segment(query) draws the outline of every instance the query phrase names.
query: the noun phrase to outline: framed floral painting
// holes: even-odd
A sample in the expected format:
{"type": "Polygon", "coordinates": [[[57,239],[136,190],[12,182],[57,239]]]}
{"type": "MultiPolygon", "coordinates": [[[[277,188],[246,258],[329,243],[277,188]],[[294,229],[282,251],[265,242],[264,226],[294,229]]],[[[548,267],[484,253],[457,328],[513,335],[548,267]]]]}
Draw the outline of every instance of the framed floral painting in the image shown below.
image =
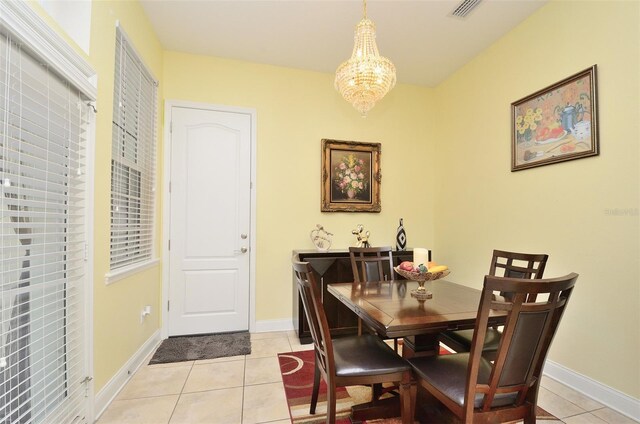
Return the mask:
{"type": "Polygon", "coordinates": [[[524,169],[591,156],[599,155],[596,64],[589,68],[530,95],[511,104],[512,108],[512,161],[511,168],[512,172],[524,169]]]}
{"type": "Polygon", "coordinates": [[[321,203],[321,211],[326,212],[342,211],[347,212],[381,212],[380,191],[380,183],[381,179],[380,164],[381,144],[323,139],[322,144],[322,165],[321,182],[322,186],[321,203]]]}

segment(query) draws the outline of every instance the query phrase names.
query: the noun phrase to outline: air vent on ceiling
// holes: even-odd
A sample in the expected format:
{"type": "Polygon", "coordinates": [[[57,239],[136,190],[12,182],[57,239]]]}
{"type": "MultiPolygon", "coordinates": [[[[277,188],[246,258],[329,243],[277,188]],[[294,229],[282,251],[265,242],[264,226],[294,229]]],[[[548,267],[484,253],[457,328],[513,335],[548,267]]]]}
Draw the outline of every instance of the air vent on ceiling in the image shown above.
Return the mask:
{"type": "Polygon", "coordinates": [[[462,19],[467,17],[481,2],[483,0],[463,0],[453,11],[450,16],[460,18],[462,19]]]}

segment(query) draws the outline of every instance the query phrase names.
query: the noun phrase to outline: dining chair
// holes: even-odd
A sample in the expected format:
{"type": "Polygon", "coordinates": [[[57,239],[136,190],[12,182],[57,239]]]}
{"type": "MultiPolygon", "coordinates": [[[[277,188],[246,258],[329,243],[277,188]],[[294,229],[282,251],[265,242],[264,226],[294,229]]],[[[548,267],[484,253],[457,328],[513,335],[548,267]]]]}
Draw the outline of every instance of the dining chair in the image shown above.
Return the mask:
{"type": "MultiPolygon", "coordinates": [[[[494,250],[490,266],[489,275],[513,278],[530,279],[542,279],[548,257],[548,254],[531,254],[494,250]]],[[[441,342],[457,352],[466,352],[470,351],[472,341],[474,332],[470,329],[465,330],[454,330],[441,333],[439,338],[441,342]]],[[[497,328],[492,328],[487,331],[483,349],[483,353],[486,358],[490,360],[494,360],[501,335],[501,331],[497,328]]],[[[501,293],[502,296],[508,296],[510,293],[501,293]]]]}
{"type": "MultiPolygon", "coordinates": [[[[360,284],[368,282],[378,281],[393,280],[394,278],[392,251],[391,246],[384,246],[382,247],[349,247],[350,258],[355,284],[360,284]]],[[[398,338],[393,338],[394,350],[398,353],[398,338]]],[[[359,317],[358,322],[358,334],[362,334],[362,321],[359,317]]]]}
{"type": "MultiPolygon", "coordinates": [[[[414,358],[408,360],[412,366],[418,384],[426,390],[425,400],[417,400],[418,405],[435,401],[450,411],[463,423],[493,423],[523,420],[525,424],[534,423],[539,384],[546,356],[577,279],[578,274],[572,273],[560,278],[534,280],[523,278],[512,278],[486,275],[474,330],[474,336],[470,352],[414,358]],[[505,316],[504,329],[494,361],[489,361],[482,353],[485,334],[489,327],[490,314],[501,314],[505,316]],[[511,293],[509,297],[496,296],[495,292],[511,293]]],[[[435,421],[443,422],[442,416],[435,421]]]]}
{"type": "MultiPolygon", "coordinates": [[[[341,386],[358,385],[374,385],[384,383],[393,383],[399,386],[399,393],[402,420],[404,424],[412,422],[411,412],[411,368],[405,360],[398,355],[376,335],[368,334],[332,339],[313,270],[307,262],[292,261],[298,289],[305,313],[309,322],[315,353],[315,370],[310,409],[310,414],[315,414],[319,391],[321,375],[327,385],[327,423],[335,423],[336,407],[336,388],[341,386]]],[[[372,402],[378,402],[374,395],[372,402]]]]}
{"type": "Polygon", "coordinates": [[[392,250],[390,246],[384,246],[382,247],[349,247],[349,251],[354,280],[357,283],[374,281],[393,280],[393,265],[392,250]]]}

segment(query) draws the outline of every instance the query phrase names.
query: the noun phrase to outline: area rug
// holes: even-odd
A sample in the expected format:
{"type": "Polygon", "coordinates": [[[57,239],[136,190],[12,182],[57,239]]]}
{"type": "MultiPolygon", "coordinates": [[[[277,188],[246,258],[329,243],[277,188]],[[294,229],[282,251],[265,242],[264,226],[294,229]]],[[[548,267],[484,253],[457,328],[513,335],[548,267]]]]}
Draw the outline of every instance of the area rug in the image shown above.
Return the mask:
{"type": "Polygon", "coordinates": [[[246,332],[212,334],[206,335],[171,337],[163,341],[148,364],[157,364],[198,360],[251,354],[251,348],[250,333],[246,332]]]}
{"type": "MultiPolygon", "coordinates": [[[[278,358],[292,424],[309,424],[324,423],[326,419],[326,386],[323,380],[321,383],[316,411],[314,415],[309,414],[310,402],[313,384],[314,366],[314,350],[282,353],[278,354],[278,358]]],[[[336,400],[336,424],[350,424],[349,416],[352,405],[367,402],[372,397],[370,388],[362,386],[337,387],[336,400]]],[[[558,420],[553,416],[539,407],[536,414],[538,420],[558,420]]],[[[367,421],[367,424],[401,424],[400,418],[367,421]]],[[[441,348],[441,354],[449,354],[447,350],[441,348]]]]}

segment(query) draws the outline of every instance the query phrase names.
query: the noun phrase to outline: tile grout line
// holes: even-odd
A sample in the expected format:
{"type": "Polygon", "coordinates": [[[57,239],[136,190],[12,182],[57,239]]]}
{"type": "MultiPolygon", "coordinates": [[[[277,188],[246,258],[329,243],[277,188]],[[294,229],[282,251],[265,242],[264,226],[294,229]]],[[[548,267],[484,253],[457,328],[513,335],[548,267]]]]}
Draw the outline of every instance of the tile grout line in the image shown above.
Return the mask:
{"type": "Polygon", "coordinates": [[[572,401],[564,394],[557,392],[551,388],[546,386],[540,386],[551,393],[569,402],[582,410],[586,412],[591,412],[600,410],[608,408],[606,405],[602,405],[596,400],[584,394],[561,382],[554,380],[557,384],[563,386],[567,390],[574,392],[578,395],[597,403],[601,406],[600,407],[589,409],[584,408],[576,403],[572,401]]]}
{"type": "Polygon", "coordinates": [[[240,423],[244,423],[244,405],[245,401],[246,379],[247,357],[249,355],[244,355],[243,376],[242,384],[243,382],[242,391],[242,395],[240,413],[240,423]]]}
{"type": "Polygon", "coordinates": [[[613,424],[608,421],[594,414],[593,413],[593,412],[606,409],[608,408],[604,405],[602,408],[598,408],[590,411],[585,411],[581,413],[577,414],[570,415],[563,418],[569,418],[576,417],[581,415],[590,414],[594,416],[598,419],[605,423],[609,424],[613,424]]]}
{"type": "Polygon", "coordinates": [[[195,365],[195,359],[192,363],[192,364],[185,380],[183,384],[175,404],[172,410],[171,414],[167,423],[168,424],[170,423],[176,410],[177,406],[181,399],[184,392],[184,388],[186,387],[186,384],[192,372],[195,365]]]}

